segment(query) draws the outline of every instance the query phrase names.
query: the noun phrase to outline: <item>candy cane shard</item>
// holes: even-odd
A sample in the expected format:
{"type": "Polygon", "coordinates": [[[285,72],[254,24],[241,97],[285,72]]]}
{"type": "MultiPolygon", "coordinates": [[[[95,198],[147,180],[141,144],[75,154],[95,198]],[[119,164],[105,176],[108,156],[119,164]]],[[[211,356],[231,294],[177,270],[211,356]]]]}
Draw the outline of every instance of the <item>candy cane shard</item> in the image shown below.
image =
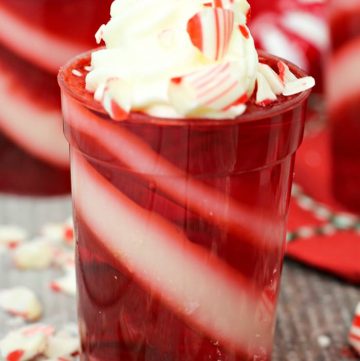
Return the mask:
{"type": "Polygon", "coordinates": [[[279,72],[279,76],[282,82],[284,83],[293,81],[297,80],[296,76],[291,72],[289,68],[283,61],[279,61],[277,64],[279,72]]]}
{"type": "Polygon", "coordinates": [[[277,100],[277,96],[276,95],[273,91],[269,83],[265,77],[261,72],[257,72],[257,85],[256,100],[256,104],[263,107],[267,106],[277,100]]]}
{"type": "Polygon", "coordinates": [[[350,344],[359,355],[360,353],[360,303],[359,303],[356,309],[354,319],[348,336],[348,340],[350,344]]]}
{"type": "Polygon", "coordinates": [[[312,88],[315,84],[315,79],[309,76],[301,78],[297,78],[290,70],[288,66],[283,62],[279,60],[278,65],[280,79],[284,82],[284,89],[282,93],[285,96],[289,96],[297,94],[312,88]]]}
{"type": "Polygon", "coordinates": [[[315,86],[315,81],[313,77],[308,76],[306,77],[300,78],[295,81],[290,82],[286,83],[285,84],[284,90],[282,94],[285,96],[289,96],[297,94],[312,88],[315,86]]]}
{"type": "Polygon", "coordinates": [[[284,84],[280,77],[279,76],[269,65],[260,63],[258,65],[258,70],[264,77],[268,83],[271,88],[272,91],[277,95],[283,94],[282,93],[284,89],[284,84]]]}
{"type": "Polygon", "coordinates": [[[74,194],[75,208],[78,213],[111,254],[147,289],[158,296],[167,306],[187,323],[210,337],[239,352],[246,352],[253,344],[254,334],[258,333],[263,337],[264,347],[268,349],[270,342],[266,335],[268,331],[261,322],[257,322],[254,316],[260,301],[260,295],[241,274],[236,272],[224,262],[201,247],[193,243],[175,226],[160,216],[142,208],[128,198],[90,166],[80,153],[76,151],[72,155],[72,169],[74,176],[74,194]]]}
{"type": "Polygon", "coordinates": [[[247,97],[243,96],[248,94],[245,84],[241,80],[241,70],[242,64],[239,62],[225,62],[227,63],[210,66],[205,69],[189,74],[179,78],[173,78],[170,83],[168,91],[169,99],[176,111],[182,115],[202,115],[207,112],[212,111],[222,111],[228,109],[234,104],[239,105],[239,100],[243,99],[245,104],[247,97]]]}
{"type": "Polygon", "coordinates": [[[221,9],[222,8],[205,8],[189,20],[187,27],[188,32],[193,45],[199,49],[206,57],[212,60],[219,60],[226,54],[234,27],[234,15],[233,11],[221,9]]]}
{"type": "Polygon", "coordinates": [[[273,237],[273,242],[268,242],[268,247],[276,247],[282,236],[276,230],[276,219],[271,219],[270,215],[264,216],[257,215],[250,209],[213,188],[208,186],[197,180],[189,178],[185,173],[155,152],[143,141],[128,131],[109,122],[103,122],[87,110],[81,108],[69,98],[64,98],[64,105],[65,118],[74,129],[93,138],[117,159],[135,172],[149,180],[156,183],[158,188],[162,191],[171,199],[188,208],[208,221],[232,232],[244,241],[253,244],[256,248],[264,236],[264,228],[268,229],[267,234],[273,237]]]}
{"type": "Polygon", "coordinates": [[[207,7],[220,8],[229,10],[233,11],[235,18],[235,22],[238,24],[245,24],[250,15],[250,7],[249,3],[245,0],[203,0],[203,6],[207,7]]]}

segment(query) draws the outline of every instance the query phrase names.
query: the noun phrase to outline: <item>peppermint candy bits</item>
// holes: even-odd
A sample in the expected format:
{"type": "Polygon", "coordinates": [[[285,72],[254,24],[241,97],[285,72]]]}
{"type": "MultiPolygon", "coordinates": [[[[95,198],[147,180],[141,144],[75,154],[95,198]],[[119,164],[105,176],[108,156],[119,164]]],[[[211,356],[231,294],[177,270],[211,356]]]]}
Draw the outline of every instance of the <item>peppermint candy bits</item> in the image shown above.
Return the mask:
{"type": "Polygon", "coordinates": [[[226,10],[219,8],[205,8],[188,21],[187,29],[193,44],[195,46],[208,58],[212,60],[217,60],[222,59],[228,48],[233,31],[234,25],[234,11],[226,10]]]}
{"type": "Polygon", "coordinates": [[[40,318],[42,311],[42,307],[35,293],[31,290],[25,287],[16,287],[0,291],[0,307],[9,313],[15,316],[21,317],[27,321],[34,321],[40,318]]]}
{"type": "Polygon", "coordinates": [[[0,246],[4,246],[10,248],[15,248],[26,239],[28,235],[26,231],[22,228],[18,226],[12,225],[0,225],[0,246]]]}
{"type": "Polygon", "coordinates": [[[52,334],[54,330],[52,327],[40,324],[35,324],[35,325],[24,327],[20,329],[12,331],[5,336],[0,342],[0,350],[3,357],[8,361],[25,361],[30,360],[44,353],[46,349],[48,336],[52,334]]]}
{"type": "Polygon", "coordinates": [[[6,361],[26,361],[30,360],[63,361],[69,361],[74,360],[73,356],[78,355],[80,347],[78,334],[75,325],[71,324],[65,326],[56,333],[54,327],[43,324],[34,324],[34,325],[21,328],[10,332],[0,341],[0,350],[3,357],[6,361]]]}

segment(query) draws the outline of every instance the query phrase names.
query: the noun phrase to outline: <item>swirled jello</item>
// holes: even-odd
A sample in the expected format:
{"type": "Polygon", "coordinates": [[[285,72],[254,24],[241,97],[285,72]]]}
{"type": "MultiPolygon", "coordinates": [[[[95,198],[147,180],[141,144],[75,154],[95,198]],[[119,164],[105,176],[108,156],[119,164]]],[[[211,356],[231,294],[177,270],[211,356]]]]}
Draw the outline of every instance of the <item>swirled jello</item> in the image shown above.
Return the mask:
{"type": "Polygon", "coordinates": [[[57,1],[47,0],[0,0],[0,150],[0,192],[34,195],[49,195],[67,193],[70,189],[68,147],[62,133],[62,124],[59,93],[56,81],[56,75],[60,66],[77,53],[93,47],[95,31],[106,18],[112,0],[96,0],[91,2],[84,0],[61,0],[57,1]]]}

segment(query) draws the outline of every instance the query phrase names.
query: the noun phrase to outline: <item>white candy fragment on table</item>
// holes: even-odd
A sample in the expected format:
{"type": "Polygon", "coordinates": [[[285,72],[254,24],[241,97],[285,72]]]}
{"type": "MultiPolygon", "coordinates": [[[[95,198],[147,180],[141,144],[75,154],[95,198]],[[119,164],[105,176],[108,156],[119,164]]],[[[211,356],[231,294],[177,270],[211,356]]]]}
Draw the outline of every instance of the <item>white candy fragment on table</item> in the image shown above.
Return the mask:
{"type": "Polygon", "coordinates": [[[74,268],[70,268],[66,271],[64,276],[52,282],[51,282],[50,286],[53,291],[57,292],[61,292],[72,296],[76,294],[76,281],[75,268],[73,267],[74,268]]]}
{"type": "Polygon", "coordinates": [[[74,241],[73,221],[72,218],[68,218],[64,223],[49,223],[44,226],[41,231],[41,234],[45,237],[51,240],[56,241],[62,241],[66,243],[68,245],[73,245],[74,241]]]}
{"type": "Polygon", "coordinates": [[[21,245],[15,250],[13,257],[16,267],[23,270],[35,269],[36,270],[44,269],[50,266],[52,262],[54,255],[54,248],[47,239],[43,238],[37,238],[21,245]]]}
{"type": "Polygon", "coordinates": [[[360,355],[360,302],[356,308],[355,315],[348,337],[348,340],[350,344],[356,352],[360,355]]]}
{"type": "Polygon", "coordinates": [[[53,260],[53,264],[58,267],[64,270],[70,269],[74,267],[75,267],[75,253],[73,249],[69,249],[57,248],[54,251],[53,260]]]}
{"type": "Polygon", "coordinates": [[[45,351],[45,355],[50,359],[57,359],[61,358],[62,361],[65,358],[70,357],[79,353],[80,349],[80,343],[76,325],[68,325],[54,335],[49,337],[48,341],[48,345],[45,351]]]}
{"type": "Polygon", "coordinates": [[[44,354],[47,346],[49,336],[53,334],[54,330],[51,326],[39,324],[25,327],[9,332],[0,342],[0,350],[2,357],[8,361],[24,361],[31,360],[38,356],[44,354]]]}
{"type": "Polygon", "coordinates": [[[0,244],[9,248],[15,248],[26,239],[28,235],[26,231],[22,228],[18,226],[12,225],[0,225],[0,244]]]}
{"type": "Polygon", "coordinates": [[[37,297],[35,293],[31,290],[25,287],[16,287],[0,291],[0,307],[11,314],[17,316],[24,318],[27,321],[33,321],[39,319],[42,313],[42,308],[40,302],[37,297]]]}

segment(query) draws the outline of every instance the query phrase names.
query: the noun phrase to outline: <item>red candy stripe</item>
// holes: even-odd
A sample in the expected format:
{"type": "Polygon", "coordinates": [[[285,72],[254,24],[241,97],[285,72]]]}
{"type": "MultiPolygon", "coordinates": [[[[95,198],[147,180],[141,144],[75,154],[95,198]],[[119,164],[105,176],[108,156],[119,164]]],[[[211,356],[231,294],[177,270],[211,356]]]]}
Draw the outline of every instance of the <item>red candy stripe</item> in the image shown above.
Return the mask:
{"type": "Polygon", "coordinates": [[[187,30],[194,46],[198,48],[204,55],[213,60],[221,59],[227,51],[231,37],[234,25],[234,15],[233,11],[227,10],[220,8],[206,8],[201,12],[200,12],[190,19],[188,23],[187,30]]]}
{"type": "Polygon", "coordinates": [[[15,350],[8,354],[6,358],[7,361],[20,361],[25,352],[23,351],[25,350],[15,350]]]}

